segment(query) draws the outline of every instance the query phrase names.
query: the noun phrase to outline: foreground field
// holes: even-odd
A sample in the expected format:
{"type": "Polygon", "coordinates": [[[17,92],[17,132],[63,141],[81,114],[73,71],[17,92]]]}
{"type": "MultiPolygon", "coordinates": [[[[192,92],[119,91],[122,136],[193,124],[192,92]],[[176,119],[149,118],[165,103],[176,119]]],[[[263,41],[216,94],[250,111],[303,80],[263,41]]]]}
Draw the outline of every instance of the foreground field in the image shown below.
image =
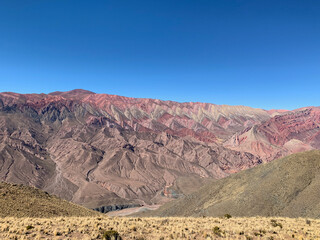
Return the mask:
{"type": "Polygon", "coordinates": [[[116,234],[112,230],[117,231],[123,239],[152,239],[154,240],[167,239],[259,239],[320,239],[320,220],[309,219],[269,218],[254,217],[254,218],[194,218],[138,218],[116,217],[112,218],[111,217],[69,217],[45,218],[0,218],[0,239],[113,239],[106,236],[116,234]]]}

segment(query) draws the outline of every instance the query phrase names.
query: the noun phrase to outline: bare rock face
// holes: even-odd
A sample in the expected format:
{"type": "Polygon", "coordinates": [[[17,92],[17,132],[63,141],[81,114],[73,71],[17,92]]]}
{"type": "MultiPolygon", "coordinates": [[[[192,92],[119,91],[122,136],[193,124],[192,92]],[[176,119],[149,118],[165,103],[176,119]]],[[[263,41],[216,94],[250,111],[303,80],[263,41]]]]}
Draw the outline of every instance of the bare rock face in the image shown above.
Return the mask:
{"type": "Polygon", "coordinates": [[[314,107],[310,107],[308,108],[298,109],[290,112],[286,112],[275,116],[261,123],[237,133],[224,143],[224,146],[232,149],[241,151],[245,150],[267,161],[270,161],[276,158],[290,154],[313,149],[319,149],[320,145],[320,108],[314,107]]]}
{"type": "Polygon", "coordinates": [[[168,200],[161,194],[166,186],[170,186],[179,178],[187,177],[204,178],[221,178],[238,171],[260,164],[262,159],[246,152],[241,152],[225,148],[220,143],[236,132],[270,118],[266,111],[242,106],[236,107],[197,103],[181,103],[148,99],[138,99],[102,94],[96,94],[83,90],[75,90],[68,92],[57,92],[49,94],[30,94],[0,93],[0,180],[33,185],[64,198],[91,208],[116,204],[120,205],[130,203],[141,204],[159,203],[168,200]]]}

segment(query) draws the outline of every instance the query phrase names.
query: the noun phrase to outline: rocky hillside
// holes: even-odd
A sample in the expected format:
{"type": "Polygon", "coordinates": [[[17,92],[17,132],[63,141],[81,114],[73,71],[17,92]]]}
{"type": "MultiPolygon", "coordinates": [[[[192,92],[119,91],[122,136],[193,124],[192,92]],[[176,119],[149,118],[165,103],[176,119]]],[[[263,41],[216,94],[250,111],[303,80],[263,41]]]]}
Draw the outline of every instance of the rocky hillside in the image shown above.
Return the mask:
{"type": "Polygon", "coordinates": [[[308,108],[298,109],[290,112],[286,112],[280,115],[276,115],[268,120],[237,133],[227,141],[224,144],[225,147],[240,151],[247,151],[267,161],[270,161],[276,158],[290,154],[313,149],[320,149],[320,107],[310,107],[308,108]]]}
{"type": "Polygon", "coordinates": [[[171,202],[152,212],[146,213],[146,215],[167,216],[223,216],[228,213],[234,216],[268,216],[303,217],[320,218],[320,151],[315,150],[302,153],[294,154],[281,159],[275,160],[270,163],[260,165],[251,169],[243,171],[213,182],[206,185],[199,190],[177,201],[171,202]]]}
{"type": "Polygon", "coordinates": [[[4,183],[5,182],[0,182],[0,217],[46,217],[69,216],[98,216],[99,213],[66,201],[35,188],[21,185],[4,183]]]}
{"type": "MultiPolygon", "coordinates": [[[[270,113],[264,110],[241,106],[218,105],[206,103],[181,103],[170,101],[163,101],[155,99],[151,99],[131,98],[113,95],[103,94],[97,94],[87,91],[79,89],[67,92],[55,92],[48,95],[42,94],[27,94],[5,93],[0,93],[0,105],[6,109],[16,108],[22,111],[28,109],[38,113],[55,108],[59,109],[64,116],[59,117],[66,117],[68,111],[72,112],[81,106],[84,111],[77,112],[77,115],[84,115],[96,117],[104,117],[112,121],[125,128],[140,132],[150,132],[161,133],[163,132],[180,137],[191,136],[204,142],[211,142],[224,140],[235,133],[246,128],[254,125],[270,118],[275,112],[270,113]]],[[[101,118],[92,118],[87,121],[97,122],[102,120],[101,118]]],[[[53,115],[48,120],[55,121],[58,115],[53,115]]]]}
{"type": "Polygon", "coordinates": [[[268,118],[268,113],[263,110],[241,107],[219,106],[211,104],[193,103],[180,103],[148,99],[135,99],[103,94],[96,94],[82,90],[75,90],[70,92],[46,94],[28,94],[0,93],[0,180],[11,182],[30,184],[66,199],[92,208],[116,204],[132,204],[159,203],[167,200],[163,193],[166,186],[171,186],[179,178],[189,177],[202,178],[220,178],[261,163],[261,159],[249,153],[236,151],[225,148],[218,142],[246,126],[250,126],[268,118]]]}

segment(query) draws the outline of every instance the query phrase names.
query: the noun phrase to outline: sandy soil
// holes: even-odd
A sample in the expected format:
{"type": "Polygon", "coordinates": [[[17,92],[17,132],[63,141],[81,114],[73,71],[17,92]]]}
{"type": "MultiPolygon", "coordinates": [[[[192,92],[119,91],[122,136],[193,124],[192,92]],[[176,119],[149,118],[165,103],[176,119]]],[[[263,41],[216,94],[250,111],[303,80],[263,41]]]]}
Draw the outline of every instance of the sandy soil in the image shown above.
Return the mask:
{"type": "Polygon", "coordinates": [[[134,213],[137,213],[149,210],[154,210],[158,209],[161,205],[147,205],[140,207],[130,208],[124,209],[117,211],[108,212],[106,215],[111,217],[118,216],[126,216],[130,215],[134,213]]]}

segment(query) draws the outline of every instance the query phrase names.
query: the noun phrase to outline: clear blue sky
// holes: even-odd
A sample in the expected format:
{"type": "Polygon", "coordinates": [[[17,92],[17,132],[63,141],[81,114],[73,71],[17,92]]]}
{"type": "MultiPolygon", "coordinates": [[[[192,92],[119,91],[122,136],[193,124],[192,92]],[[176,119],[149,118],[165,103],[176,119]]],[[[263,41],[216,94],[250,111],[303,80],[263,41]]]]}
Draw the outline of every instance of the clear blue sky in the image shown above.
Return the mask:
{"type": "Polygon", "coordinates": [[[18,0],[0,0],[0,91],[12,91],[21,93],[62,91],[81,88],[100,93],[107,93],[135,97],[157,98],[165,100],[210,102],[218,104],[245,105],[262,108],[292,109],[304,106],[320,106],[320,0],[314,0],[133,0],[18,0]]]}

